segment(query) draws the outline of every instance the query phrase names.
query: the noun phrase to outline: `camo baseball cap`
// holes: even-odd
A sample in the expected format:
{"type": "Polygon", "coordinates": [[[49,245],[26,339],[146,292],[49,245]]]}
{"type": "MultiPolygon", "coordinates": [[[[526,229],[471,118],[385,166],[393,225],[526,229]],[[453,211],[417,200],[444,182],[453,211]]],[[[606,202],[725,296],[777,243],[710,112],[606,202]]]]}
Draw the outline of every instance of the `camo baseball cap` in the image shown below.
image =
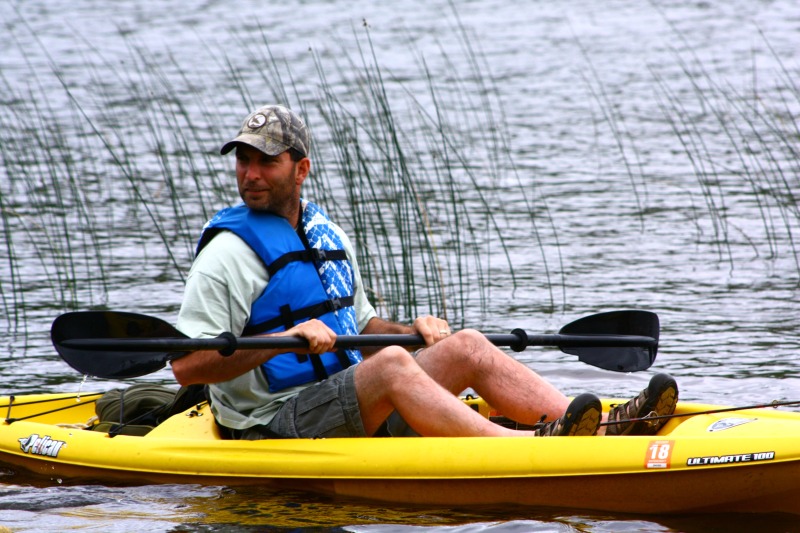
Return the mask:
{"type": "Polygon", "coordinates": [[[260,108],[252,113],[245,119],[237,136],[221,148],[221,154],[227,154],[239,143],[247,144],[271,156],[276,156],[290,148],[294,148],[303,155],[307,157],[309,153],[310,137],[307,126],[299,116],[286,107],[278,105],[268,105],[260,108]]]}

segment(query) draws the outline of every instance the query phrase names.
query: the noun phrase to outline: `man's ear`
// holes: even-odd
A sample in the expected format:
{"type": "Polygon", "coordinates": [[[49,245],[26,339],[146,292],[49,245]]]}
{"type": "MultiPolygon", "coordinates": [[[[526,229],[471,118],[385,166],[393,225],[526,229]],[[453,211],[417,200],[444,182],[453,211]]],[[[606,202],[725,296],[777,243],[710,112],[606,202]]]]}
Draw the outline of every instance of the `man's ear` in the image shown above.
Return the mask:
{"type": "Polygon", "coordinates": [[[310,159],[306,157],[296,163],[298,185],[304,181],[308,175],[310,171],[310,159]]]}

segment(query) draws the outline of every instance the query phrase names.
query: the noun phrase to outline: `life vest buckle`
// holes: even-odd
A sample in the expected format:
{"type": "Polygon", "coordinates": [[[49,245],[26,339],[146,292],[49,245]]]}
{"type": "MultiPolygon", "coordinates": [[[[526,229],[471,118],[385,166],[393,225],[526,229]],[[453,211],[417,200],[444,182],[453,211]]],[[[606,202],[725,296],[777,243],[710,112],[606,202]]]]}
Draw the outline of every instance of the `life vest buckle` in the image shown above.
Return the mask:
{"type": "Polygon", "coordinates": [[[343,307],[342,301],[338,298],[333,298],[325,302],[325,306],[328,312],[337,311],[343,307]]]}

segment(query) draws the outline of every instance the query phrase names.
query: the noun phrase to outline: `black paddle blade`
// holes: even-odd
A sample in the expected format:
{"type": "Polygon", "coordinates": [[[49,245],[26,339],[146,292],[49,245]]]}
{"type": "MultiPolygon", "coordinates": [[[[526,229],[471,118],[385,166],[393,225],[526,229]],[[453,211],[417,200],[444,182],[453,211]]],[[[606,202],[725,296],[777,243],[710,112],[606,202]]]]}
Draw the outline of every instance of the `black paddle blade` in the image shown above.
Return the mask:
{"type": "Polygon", "coordinates": [[[634,335],[654,338],[653,345],[648,347],[566,347],[560,348],[563,352],[579,356],[579,360],[591,365],[608,370],[623,372],[634,372],[648,369],[656,359],[660,327],[658,316],[652,312],[637,310],[624,310],[596,314],[579,319],[563,327],[559,332],[560,334],[581,335],[634,335]]]}
{"type": "Polygon", "coordinates": [[[163,352],[121,351],[95,350],[83,348],[74,348],[63,345],[64,341],[72,339],[116,339],[176,337],[187,338],[182,333],[166,322],[157,318],[131,313],[117,312],[87,311],[67,313],[55,318],[51,328],[51,339],[58,353],[65,362],[80,373],[96,377],[111,379],[136,377],[152,373],[165,367],[170,354],[163,352]]]}

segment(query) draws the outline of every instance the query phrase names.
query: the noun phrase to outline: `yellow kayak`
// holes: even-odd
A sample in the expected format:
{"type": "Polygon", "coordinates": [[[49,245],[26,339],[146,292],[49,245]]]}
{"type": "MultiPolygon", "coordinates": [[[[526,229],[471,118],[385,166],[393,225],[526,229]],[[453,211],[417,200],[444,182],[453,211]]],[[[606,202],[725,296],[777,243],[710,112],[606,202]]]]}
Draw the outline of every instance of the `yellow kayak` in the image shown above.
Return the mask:
{"type": "MultiPolygon", "coordinates": [[[[111,435],[89,429],[99,394],[43,394],[0,398],[5,420],[0,426],[0,460],[14,470],[31,472],[56,482],[101,481],[117,483],[155,483],[259,484],[322,492],[387,502],[446,505],[511,504],[633,513],[736,512],[783,512],[800,514],[800,413],[771,409],[726,410],[718,406],[680,402],[675,415],[656,436],[592,437],[294,439],[290,440],[235,441],[221,439],[207,405],[202,404],[170,418],[144,436],[111,435]]],[[[469,400],[484,416],[490,416],[490,407],[479,399],[469,400]]],[[[605,400],[605,408],[617,400],[605,400]]]]}

